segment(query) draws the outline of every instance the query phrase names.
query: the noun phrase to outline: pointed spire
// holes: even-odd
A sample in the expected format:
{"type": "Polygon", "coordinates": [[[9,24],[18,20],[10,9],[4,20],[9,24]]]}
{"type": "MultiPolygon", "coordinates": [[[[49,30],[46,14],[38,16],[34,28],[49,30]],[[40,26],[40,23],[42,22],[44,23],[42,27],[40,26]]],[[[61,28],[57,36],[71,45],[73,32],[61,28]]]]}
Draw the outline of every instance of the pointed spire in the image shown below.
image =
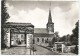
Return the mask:
{"type": "Polygon", "coordinates": [[[52,23],[51,11],[51,1],[50,3],[49,12],[48,23],[52,23]]]}

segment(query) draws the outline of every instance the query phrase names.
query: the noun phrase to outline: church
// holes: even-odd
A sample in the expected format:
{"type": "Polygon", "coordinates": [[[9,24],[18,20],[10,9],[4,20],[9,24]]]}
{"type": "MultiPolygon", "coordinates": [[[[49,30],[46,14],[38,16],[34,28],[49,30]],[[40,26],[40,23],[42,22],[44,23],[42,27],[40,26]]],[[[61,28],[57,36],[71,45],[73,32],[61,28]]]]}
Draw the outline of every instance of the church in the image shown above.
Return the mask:
{"type": "Polygon", "coordinates": [[[46,24],[46,28],[34,28],[34,43],[38,45],[45,46],[45,47],[49,45],[49,43],[54,37],[54,23],[52,21],[51,10],[49,8],[49,10],[48,23],[46,24]]]}

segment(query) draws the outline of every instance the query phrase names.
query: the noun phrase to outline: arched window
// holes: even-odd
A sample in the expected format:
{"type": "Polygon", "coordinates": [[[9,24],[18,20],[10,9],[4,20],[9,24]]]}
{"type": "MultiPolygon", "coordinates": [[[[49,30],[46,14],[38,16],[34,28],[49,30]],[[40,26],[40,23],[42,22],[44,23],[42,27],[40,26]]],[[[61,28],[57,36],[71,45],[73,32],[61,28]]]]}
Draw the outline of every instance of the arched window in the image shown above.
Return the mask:
{"type": "Polygon", "coordinates": [[[45,43],[48,43],[48,37],[45,41],[45,43]]]}
{"type": "Polygon", "coordinates": [[[37,38],[37,42],[39,42],[39,38],[37,38]]]}
{"type": "Polygon", "coordinates": [[[35,39],[33,39],[33,44],[35,44],[35,39]]]}
{"type": "Polygon", "coordinates": [[[44,38],[42,38],[42,42],[44,42],[44,38]]]}
{"type": "Polygon", "coordinates": [[[23,35],[21,35],[21,38],[23,38],[23,35]]]}
{"type": "Polygon", "coordinates": [[[48,42],[48,37],[47,40],[48,42]]]}
{"type": "Polygon", "coordinates": [[[15,36],[18,37],[18,35],[15,36]]]}

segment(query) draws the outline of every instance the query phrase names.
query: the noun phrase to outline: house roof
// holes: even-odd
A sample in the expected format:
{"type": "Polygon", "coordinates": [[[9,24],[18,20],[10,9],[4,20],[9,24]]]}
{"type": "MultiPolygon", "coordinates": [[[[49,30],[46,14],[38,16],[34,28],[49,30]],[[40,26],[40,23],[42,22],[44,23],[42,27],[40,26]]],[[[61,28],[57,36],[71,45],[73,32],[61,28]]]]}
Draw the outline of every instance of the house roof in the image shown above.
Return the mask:
{"type": "Polygon", "coordinates": [[[47,29],[45,28],[34,28],[34,33],[47,33],[47,29]]]}

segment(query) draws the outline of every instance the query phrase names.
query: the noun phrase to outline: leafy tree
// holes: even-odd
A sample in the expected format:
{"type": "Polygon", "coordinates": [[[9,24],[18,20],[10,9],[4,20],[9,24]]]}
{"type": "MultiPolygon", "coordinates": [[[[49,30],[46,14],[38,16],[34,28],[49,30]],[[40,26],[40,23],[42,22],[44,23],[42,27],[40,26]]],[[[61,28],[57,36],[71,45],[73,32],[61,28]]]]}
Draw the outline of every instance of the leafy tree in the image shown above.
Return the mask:
{"type": "Polygon", "coordinates": [[[70,40],[73,46],[74,45],[78,45],[78,37],[79,39],[78,34],[78,32],[79,28],[78,30],[79,24],[79,20],[76,24],[76,27],[72,30],[73,34],[71,36],[70,40]]]}
{"type": "Polygon", "coordinates": [[[51,42],[48,43],[53,46],[55,42],[59,42],[59,36],[58,32],[55,32],[53,39],[52,38],[51,42]]]}
{"type": "Polygon", "coordinates": [[[9,18],[9,14],[7,12],[6,1],[7,0],[2,0],[1,2],[2,6],[1,7],[1,19],[2,27],[3,25],[7,20],[9,18]]]}
{"type": "Polygon", "coordinates": [[[3,29],[4,27],[4,25],[9,17],[9,14],[7,13],[6,0],[2,0],[1,3],[1,48],[4,48],[5,46],[4,39],[4,35],[5,33],[3,29]]]}
{"type": "Polygon", "coordinates": [[[46,42],[44,43],[48,43],[48,39],[44,41],[46,42]]]}
{"type": "Polygon", "coordinates": [[[52,40],[52,44],[55,44],[53,43],[57,42],[57,38],[55,36],[52,40]]]}
{"type": "Polygon", "coordinates": [[[68,35],[70,34],[66,35],[66,45],[69,46],[71,45],[70,39],[70,35],[68,35]]]}
{"type": "Polygon", "coordinates": [[[58,43],[59,41],[59,32],[55,32],[55,38],[57,38],[58,43]]]}
{"type": "Polygon", "coordinates": [[[47,42],[49,43],[49,47],[52,47],[52,41],[47,42]]]}
{"type": "Polygon", "coordinates": [[[76,45],[75,50],[74,48],[73,53],[78,54],[78,41],[79,35],[78,37],[79,32],[78,34],[79,28],[78,29],[79,25],[79,19],[75,25],[77,26],[72,30],[73,33],[70,38],[70,40],[72,44],[72,45],[76,45]]]}

